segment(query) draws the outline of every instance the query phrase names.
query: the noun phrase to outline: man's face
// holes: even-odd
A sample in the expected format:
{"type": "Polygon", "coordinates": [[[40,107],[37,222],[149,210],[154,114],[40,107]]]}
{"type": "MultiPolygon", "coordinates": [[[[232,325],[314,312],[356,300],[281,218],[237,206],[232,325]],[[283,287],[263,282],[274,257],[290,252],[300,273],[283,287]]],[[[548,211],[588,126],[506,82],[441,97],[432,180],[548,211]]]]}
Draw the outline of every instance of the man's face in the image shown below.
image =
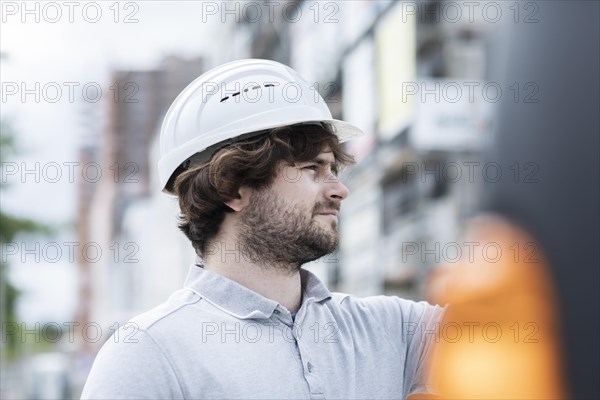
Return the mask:
{"type": "Polygon", "coordinates": [[[272,185],[266,189],[254,191],[247,207],[242,211],[238,235],[243,249],[252,260],[268,265],[285,264],[295,269],[305,263],[316,259],[334,251],[339,244],[338,217],[341,201],[347,197],[349,191],[337,178],[337,170],[333,153],[327,148],[311,161],[298,163],[292,166],[282,164],[272,185]]]}

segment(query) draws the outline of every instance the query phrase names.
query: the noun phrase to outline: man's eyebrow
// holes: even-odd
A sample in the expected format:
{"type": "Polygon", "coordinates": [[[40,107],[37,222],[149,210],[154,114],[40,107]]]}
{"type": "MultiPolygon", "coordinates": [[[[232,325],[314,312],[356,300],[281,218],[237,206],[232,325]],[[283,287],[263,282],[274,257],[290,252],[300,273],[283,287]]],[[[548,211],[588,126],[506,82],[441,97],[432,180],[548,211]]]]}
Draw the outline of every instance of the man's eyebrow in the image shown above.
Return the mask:
{"type": "Polygon", "coordinates": [[[333,169],[334,168],[339,168],[341,163],[337,160],[330,161],[329,159],[322,158],[322,156],[317,156],[313,159],[302,161],[296,162],[296,164],[306,165],[309,164],[316,164],[320,166],[324,166],[331,165],[333,169]]]}
{"type": "Polygon", "coordinates": [[[319,165],[336,165],[338,164],[337,161],[330,161],[327,159],[316,157],[316,158],[310,161],[307,161],[307,163],[315,163],[319,165]]]}

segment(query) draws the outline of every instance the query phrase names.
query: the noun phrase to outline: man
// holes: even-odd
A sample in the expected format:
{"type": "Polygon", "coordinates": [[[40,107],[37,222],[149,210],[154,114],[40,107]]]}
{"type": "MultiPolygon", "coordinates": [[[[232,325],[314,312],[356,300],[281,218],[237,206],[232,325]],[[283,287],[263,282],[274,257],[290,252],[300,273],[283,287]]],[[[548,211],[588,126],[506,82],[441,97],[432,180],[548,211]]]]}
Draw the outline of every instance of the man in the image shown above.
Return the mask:
{"type": "Polygon", "coordinates": [[[338,170],[353,161],[343,150],[339,142],[360,134],[360,129],[333,119],[322,98],[293,70],[281,64],[263,60],[244,60],[229,63],[207,72],[184,90],[168,111],[161,132],[160,182],[166,192],[177,194],[181,210],[180,227],[192,243],[199,256],[182,289],[174,293],[166,303],[133,319],[137,327],[134,343],[109,339],[98,355],[83,392],[82,398],[246,398],[275,399],[324,398],[406,398],[410,393],[429,393],[426,370],[432,343],[439,339],[436,330],[443,308],[386,296],[361,299],[346,294],[332,293],[302,265],[334,251],[339,243],[338,211],[349,190],[337,179],[338,170]]]}

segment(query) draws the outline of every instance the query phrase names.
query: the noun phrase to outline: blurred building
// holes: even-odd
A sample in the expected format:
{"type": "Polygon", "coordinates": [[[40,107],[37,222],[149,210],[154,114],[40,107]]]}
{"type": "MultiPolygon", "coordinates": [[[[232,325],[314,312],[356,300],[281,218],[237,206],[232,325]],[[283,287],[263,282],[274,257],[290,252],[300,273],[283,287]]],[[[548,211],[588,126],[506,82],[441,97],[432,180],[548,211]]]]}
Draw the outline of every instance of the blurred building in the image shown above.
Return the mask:
{"type": "MultiPolygon", "coordinates": [[[[105,103],[107,118],[106,126],[95,142],[96,151],[82,150],[82,161],[99,165],[101,176],[96,183],[83,182],[80,186],[80,208],[78,216],[78,243],[90,243],[102,253],[97,257],[93,253],[80,258],[80,298],[79,320],[82,325],[89,322],[102,326],[104,339],[135,314],[163,302],[168,294],[180,286],[186,271],[179,258],[190,259],[177,253],[177,242],[185,240],[175,226],[176,204],[166,197],[158,211],[151,206],[160,192],[152,183],[158,152],[156,139],[164,113],[181,90],[204,71],[204,63],[202,58],[187,60],[169,56],[155,70],[139,71],[112,71],[111,86],[105,89],[111,96],[105,103]],[[156,210],[155,216],[148,214],[156,210]]],[[[102,345],[100,340],[94,347],[102,345]]]]}
{"type": "Polygon", "coordinates": [[[361,1],[326,3],[302,1],[287,2],[288,14],[275,12],[272,23],[265,18],[255,21],[244,14],[234,28],[235,43],[245,44],[246,50],[237,49],[239,56],[271,59],[289,64],[314,85],[328,104],[334,117],[346,120],[362,128],[367,135],[346,145],[359,162],[343,178],[353,194],[344,202],[340,219],[342,241],[338,254],[314,262],[309,267],[334,289],[362,295],[386,293],[417,299],[427,271],[437,264],[457,259],[459,225],[474,211],[483,180],[481,157],[491,134],[492,103],[482,98],[481,90],[488,72],[486,53],[490,46],[490,25],[477,13],[472,18],[458,18],[440,1],[406,2],[380,1],[361,1]]]}

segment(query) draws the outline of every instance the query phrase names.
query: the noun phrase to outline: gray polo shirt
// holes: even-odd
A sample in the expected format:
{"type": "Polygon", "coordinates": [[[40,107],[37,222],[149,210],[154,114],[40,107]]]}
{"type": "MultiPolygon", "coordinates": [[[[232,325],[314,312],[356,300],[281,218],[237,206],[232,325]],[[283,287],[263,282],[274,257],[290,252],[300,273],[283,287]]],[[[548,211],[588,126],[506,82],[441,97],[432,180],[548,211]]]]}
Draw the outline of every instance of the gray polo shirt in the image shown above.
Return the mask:
{"type": "Polygon", "coordinates": [[[302,270],[303,292],[302,304],[293,322],[290,313],[277,302],[266,298],[225,277],[192,265],[183,289],[176,291],[164,304],[136,317],[105,343],[96,358],[82,394],[83,399],[149,398],[156,399],[354,399],[400,399],[414,393],[431,392],[424,375],[426,361],[433,343],[439,339],[437,332],[444,308],[388,296],[360,298],[345,294],[331,293],[310,271],[302,270]]]}

